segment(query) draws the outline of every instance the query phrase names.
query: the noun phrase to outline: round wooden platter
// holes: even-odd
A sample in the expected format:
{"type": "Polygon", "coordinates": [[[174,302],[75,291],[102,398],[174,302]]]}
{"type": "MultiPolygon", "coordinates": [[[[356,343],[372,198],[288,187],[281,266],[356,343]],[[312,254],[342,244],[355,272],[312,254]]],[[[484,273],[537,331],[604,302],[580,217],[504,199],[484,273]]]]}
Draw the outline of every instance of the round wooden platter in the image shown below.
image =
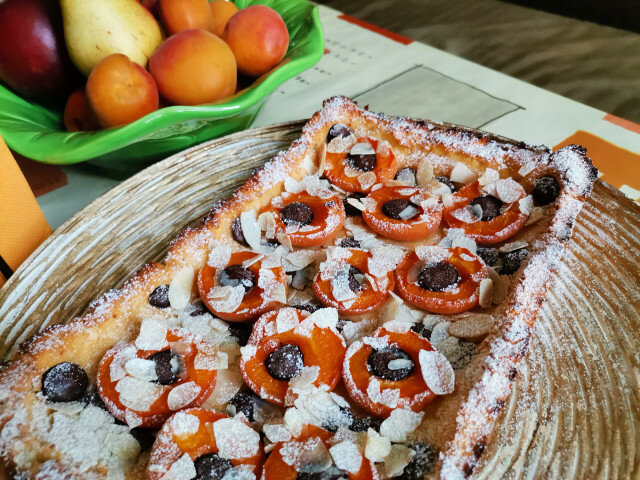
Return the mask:
{"type": "MultiPolygon", "coordinates": [[[[640,207],[609,186],[599,181],[578,219],[573,236],[547,295],[525,363],[480,469],[477,478],[557,478],[562,479],[639,478],[640,474],[640,207]]],[[[18,270],[0,291],[0,356],[7,357],[18,344],[45,327],[81,315],[91,301],[122,282],[146,262],[162,258],[171,240],[186,226],[196,224],[218,200],[229,195],[257,167],[286,147],[298,136],[303,123],[295,122],[235,134],[194,147],[144,170],[98,199],[59,228],[18,270]]]]}

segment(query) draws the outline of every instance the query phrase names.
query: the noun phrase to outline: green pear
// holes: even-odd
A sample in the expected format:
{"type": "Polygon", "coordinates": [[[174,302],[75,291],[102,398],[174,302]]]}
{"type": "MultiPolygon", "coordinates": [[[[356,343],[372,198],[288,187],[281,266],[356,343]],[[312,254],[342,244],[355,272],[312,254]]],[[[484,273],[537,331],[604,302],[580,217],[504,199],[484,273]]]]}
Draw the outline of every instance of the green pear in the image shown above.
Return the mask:
{"type": "Polygon", "coordinates": [[[69,56],[78,69],[88,76],[94,67],[105,57],[114,53],[121,53],[145,68],[149,58],[162,41],[161,30],[153,15],[136,0],[60,0],[63,18],[65,39],[69,56]]]}

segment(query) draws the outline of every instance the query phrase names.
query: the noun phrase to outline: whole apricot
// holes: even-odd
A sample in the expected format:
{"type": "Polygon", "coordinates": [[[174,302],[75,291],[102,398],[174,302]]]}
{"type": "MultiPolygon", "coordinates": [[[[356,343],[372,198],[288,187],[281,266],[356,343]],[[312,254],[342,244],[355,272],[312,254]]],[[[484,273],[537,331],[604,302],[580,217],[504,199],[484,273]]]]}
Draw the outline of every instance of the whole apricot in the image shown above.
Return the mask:
{"type": "Polygon", "coordinates": [[[71,132],[80,131],[93,131],[100,128],[93,112],[89,105],[84,87],[79,89],[72,93],[67,101],[64,112],[64,124],[66,129],[71,132]]]}
{"type": "Polygon", "coordinates": [[[189,29],[199,29],[210,30],[212,26],[212,14],[207,0],[159,0],[159,15],[166,29],[171,35],[189,29]]]}
{"type": "Polygon", "coordinates": [[[212,25],[211,32],[218,36],[222,37],[224,29],[229,19],[239,10],[231,1],[225,0],[213,0],[209,5],[212,15],[212,25]]]}
{"type": "Polygon", "coordinates": [[[288,48],[289,36],[285,23],[278,13],[271,8],[261,5],[253,5],[239,11],[230,18],[223,32],[223,38],[233,52],[240,72],[255,77],[262,75],[277,65],[283,58],[288,48]]]}
{"type": "Polygon", "coordinates": [[[213,102],[231,95],[235,92],[237,77],[236,63],[232,52],[225,42],[210,32],[199,29],[192,29],[183,31],[165,40],[150,58],[149,69],[156,82],[161,95],[171,103],[187,105],[196,105],[213,102]]]}
{"type": "Polygon", "coordinates": [[[151,75],[139,65],[122,54],[111,54],[100,61],[92,71],[88,78],[86,86],[86,93],[89,104],[101,126],[106,128],[128,124],[158,109],[159,97],[157,87],[151,75]]]}

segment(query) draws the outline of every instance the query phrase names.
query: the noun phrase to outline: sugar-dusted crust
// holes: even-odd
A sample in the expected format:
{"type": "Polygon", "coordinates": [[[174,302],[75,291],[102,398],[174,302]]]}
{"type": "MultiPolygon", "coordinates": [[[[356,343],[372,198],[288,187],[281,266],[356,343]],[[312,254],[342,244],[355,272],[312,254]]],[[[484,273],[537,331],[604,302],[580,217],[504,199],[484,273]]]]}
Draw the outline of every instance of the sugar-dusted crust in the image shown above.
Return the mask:
{"type": "MultiPolygon", "coordinates": [[[[513,172],[529,170],[534,173],[531,178],[551,173],[561,182],[561,195],[550,210],[543,234],[537,238],[533,253],[513,282],[509,296],[501,310],[501,324],[499,330],[481,345],[484,352],[479,380],[458,403],[463,406],[450,420],[451,441],[441,455],[441,478],[462,478],[471,474],[490,439],[495,421],[509,393],[521,359],[526,352],[533,323],[544,298],[550,274],[561,256],[564,244],[570,237],[574,221],[596,178],[596,172],[582,147],[570,146],[552,154],[546,147],[533,147],[501,138],[448,125],[444,126],[401,118],[386,117],[363,110],[345,97],[336,97],[325,102],[323,110],[316,113],[304,128],[301,138],[255,173],[229,198],[217,204],[197,229],[185,229],[172,244],[163,262],[146,265],[119,289],[108,293],[93,303],[85,315],[66,324],[53,326],[23,344],[15,357],[0,370],[0,427],[4,427],[15,416],[23,415],[27,420],[21,423],[16,419],[0,435],[0,450],[10,469],[21,472],[24,478],[62,478],[64,473],[80,479],[104,476],[104,470],[81,472],[73,466],[59,461],[59,452],[27,428],[33,403],[43,401],[38,395],[42,372],[62,361],[72,361],[81,365],[93,379],[97,366],[104,353],[119,341],[130,341],[135,337],[140,321],[151,312],[147,300],[149,294],[159,285],[167,283],[178,270],[185,266],[200,268],[205,264],[210,240],[229,238],[230,223],[244,210],[259,208],[283,191],[284,180],[288,175],[298,179],[317,170],[319,150],[331,125],[342,121],[390,142],[399,159],[400,166],[417,165],[419,154],[433,152],[449,158],[433,165],[439,174],[448,174],[456,160],[472,166],[504,167],[513,172]]],[[[126,472],[126,478],[143,478],[147,457],[141,455],[136,466],[126,472]]]]}

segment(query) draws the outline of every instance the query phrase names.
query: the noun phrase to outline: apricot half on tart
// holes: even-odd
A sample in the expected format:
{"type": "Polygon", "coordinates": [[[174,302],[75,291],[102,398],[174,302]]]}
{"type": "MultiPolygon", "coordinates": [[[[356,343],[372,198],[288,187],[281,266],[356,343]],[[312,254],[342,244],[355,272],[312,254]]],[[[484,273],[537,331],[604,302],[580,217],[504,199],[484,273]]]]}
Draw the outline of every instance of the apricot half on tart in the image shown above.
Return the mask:
{"type": "Polygon", "coordinates": [[[365,209],[362,213],[363,219],[371,229],[383,236],[398,241],[415,241],[427,238],[440,224],[442,217],[442,204],[425,189],[415,187],[397,186],[384,186],[369,193],[365,202],[365,209]]]}
{"type": "Polygon", "coordinates": [[[380,478],[378,473],[373,463],[362,455],[355,443],[349,442],[336,443],[332,448],[330,441],[333,435],[328,431],[320,427],[312,425],[304,425],[300,434],[288,441],[276,443],[265,463],[263,469],[262,480],[296,480],[300,478],[347,478],[351,480],[376,480],[380,478]],[[341,467],[346,467],[350,470],[340,469],[337,464],[341,467]]]}
{"type": "Polygon", "coordinates": [[[341,378],[341,370],[346,348],[344,340],[335,328],[338,318],[337,312],[332,309],[321,309],[311,314],[303,310],[287,307],[282,309],[264,314],[255,324],[247,345],[242,348],[241,371],[246,384],[263,399],[278,405],[288,404],[295,392],[290,381],[295,378],[303,378],[317,387],[323,385],[331,391],[341,378]]]}
{"type": "Polygon", "coordinates": [[[419,412],[435,398],[436,394],[429,389],[423,377],[419,356],[421,351],[433,351],[434,349],[428,340],[412,330],[394,331],[381,327],[370,337],[366,337],[351,344],[344,359],[343,376],[345,385],[352,400],[372,414],[381,417],[388,417],[394,409],[401,408],[419,412]]]}
{"type": "Polygon", "coordinates": [[[355,143],[351,142],[346,143],[347,150],[343,152],[334,152],[327,148],[325,159],[325,166],[323,174],[330,182],[345,191],[354,192],[368,193],[373,185],[377,183],[383,183],[393,179],[397,171],[397,163],[394,155],[387,142],[383,142],[370,138],[364,137],[356,139],[355,143]]]}
{"type": "Polygon", "coordinates": [[[253,473],[257,477],[264,461],[264,450],[258,433],[253,430],[245,419],[239,417],[231,418],[224,414],[202,409],[187,409],[176,413],[169,418],[158,433],[150,455],[147,476],[148,480],[159,480],[163,478],[246,478],[242,473],[253,473]],[[186,471],[191,473],[185,476],[186,471]]]}
{"type": "Polygon", "coordinates": [[[465,186],[453,195],[452,202],[444,206],[443,219],[450,228],[460,228],[464,230],[465,234],[480,244],[494,244],[510,238],[523,228],[529,216],[522,213],[519,200],[527,196],[522,187],[508,193],[512,198],[511,203],[506,203],[496,196],[481,192],[479,182],[475,181],[465,186]]]}
{"type": "Polygon", "coordinates": [[[330,241],[341,229],[345,220],[345,210],[341,200],[336,194],[325,198],[309,194],[306,190],[298,193],[284,192],[275,203],[274,201],[261,212],[272,212],[276,227],[276,234],[284,234],[289,236],[292,246],[299,247],[309,247],[318,246],[330,241]]]}
{"type": "Polygon", "coordinates": [[[270,268],[263,268],[259,253],[248,251],[232,252],[225,268],[216,268],[209,265],[202,268],[198,274],[197,283],[200,296],[209,310],[217,316],[227,321],[240,322],[251,320],[266,312],[280,307],[286,300],[286,274],[281,266],[270,268]]]}
{"type": "Polygon", "coordinates": [[[484,263],[479,257],[462,247],[447,248],[435,246],[419,248],[414,252],[406,256],[404,260],[399,264],[395,272],[397,289],[400,296],[413,305],[428,312],[442,314],[453,314],[463,312],[477,306],[479,302],[481,281],[488,278],[488,272],[484,263]]]}
{"type": "Polygon", "coordinates": [[[158,427],[175,411],[188,407],[199,407],[208,397],[215,387],[217,373],[215,367],[218,357],[218,350],[210,345],[194,339],[192,335],[178,329],[168,330],[154,320],[145,320],[141,327],[141,333],[134,344],[119,344],[105,354],[98,366],[97,381],[98,392],[109,412],[120,421],[126,422],[129,426],[158,427]]]}
{"type": "Polygon", "coordinates": [[[364,250],[338,247],[332,247],[328,252],[328,257],[326,261],[322,262],[313,282],[313,289],[318,298],[323,304],[337,309],[340,314],[351,315],[366,313],[379,307],[385,302],[394,286],[393,272],[391,271],[379,277],[371,274],[369,265],[372,258],[372,253],[364,250]]]}

